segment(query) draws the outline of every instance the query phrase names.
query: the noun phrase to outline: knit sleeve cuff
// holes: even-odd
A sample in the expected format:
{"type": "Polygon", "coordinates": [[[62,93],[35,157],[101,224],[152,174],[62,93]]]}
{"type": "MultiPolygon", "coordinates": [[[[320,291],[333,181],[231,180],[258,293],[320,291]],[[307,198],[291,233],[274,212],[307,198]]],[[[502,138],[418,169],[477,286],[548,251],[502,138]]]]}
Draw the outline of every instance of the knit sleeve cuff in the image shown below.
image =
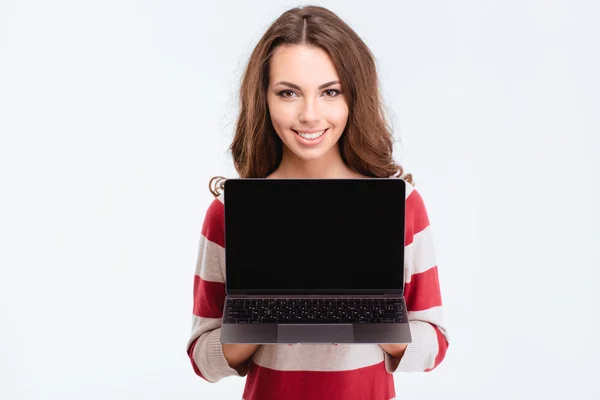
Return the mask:
{"type": "Polygon", "coordinates": [[[202,373],[209,382],[216,382],[228,376],[245,376],[247,373],[245,364],[240,367],[240,371],[230,367],[223,353],[222,343],[220,341],[221,328],[216,328],[208,333],[201,346],[195,347],[195,357],[200,357],[201,361],[199,367],[202,373]]]}
{"type": "Polygon", "coordinates": [[[393,373],[397,371],[408,372],[413,372],[422,371],[433,366],[438,349],[437,336],[434,329],[429,323],[421,321],[409,321],[412,339],[412,341],[407,347],[404,354],[399,363],[397,359],[385,352],[384,353],[386,372],[393,373]]]}

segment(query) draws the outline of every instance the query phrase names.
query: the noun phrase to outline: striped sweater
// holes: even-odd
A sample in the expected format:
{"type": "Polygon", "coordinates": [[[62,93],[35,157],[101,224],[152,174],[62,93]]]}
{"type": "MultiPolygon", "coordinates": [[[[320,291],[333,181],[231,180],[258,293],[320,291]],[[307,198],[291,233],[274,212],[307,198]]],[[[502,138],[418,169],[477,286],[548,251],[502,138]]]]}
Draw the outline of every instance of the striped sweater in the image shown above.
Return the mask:
{"type": "Polygon", "coordinates": [[[397,371],[412,372],[433,370],[444,358],[448,345],[448,337],[443,321],[441,296],[430,225],[425,205],[418,191],[407,182],[406,200],[405,257],[405,296],[412,339],[399,363],[377,344],[341,344],[337,345],[311,344],[288,345],[284,344],[260,345],[252,357],[237,370],[230,367],[223,354],[220,334],[225,295],[224,203],[222,194],[213,200],[206,213],[201,233],[193,287],[193,324],[186,350],[196,374],[208,382],[215,383],[228,376],[246,377],[245,388],[242,396],[243,400],[266,400],[275,399],[298,400],[322,399],[367,400],[387,400],[396,398],[393,375],[397,371]]]}

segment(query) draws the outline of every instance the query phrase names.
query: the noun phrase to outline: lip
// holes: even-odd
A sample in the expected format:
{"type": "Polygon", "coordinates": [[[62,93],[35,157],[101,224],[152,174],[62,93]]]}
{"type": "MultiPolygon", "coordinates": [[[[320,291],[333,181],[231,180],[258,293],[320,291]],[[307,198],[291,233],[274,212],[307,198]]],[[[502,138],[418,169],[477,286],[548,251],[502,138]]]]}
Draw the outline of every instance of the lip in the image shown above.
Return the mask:
{"type": "Polygon", "coordinates": [[[299,130],[291,129],[294,130],[295,132],[310,133],[314,133],[323,131],[329,128],[322,128],[324,129],[320,129],[304,130],[299,130]]]}
{"type": "MultiPolygon", "coordinates": [[[[313,140],[311,140],[302,138],[296,131],[292,129],[295,133],[294,135],[297,140],[301,145],[306,146],[315,146],[321,143],[325,138],[329,131],[329,127],[323,131],[325,132],[318,138],[313,140]]],[[[313,132],[309,132],[301,131],[304,133],[315,133],[313,132]]],[[[314,131],[317,132],[321,132],[319,131],[314,131]]]]}

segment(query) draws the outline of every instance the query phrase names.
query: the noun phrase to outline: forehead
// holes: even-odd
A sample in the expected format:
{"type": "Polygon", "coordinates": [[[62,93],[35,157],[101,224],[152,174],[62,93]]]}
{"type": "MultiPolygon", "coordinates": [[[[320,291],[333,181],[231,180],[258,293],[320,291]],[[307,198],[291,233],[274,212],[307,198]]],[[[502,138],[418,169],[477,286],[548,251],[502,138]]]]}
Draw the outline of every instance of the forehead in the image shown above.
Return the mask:
{"type": "Polygon", "coordinates": [[[327,53],[320,48],[301,45],[286,46],[276,48],[270,62],[270,85],[283,80],[296,84],[302,87],[309,87],[318,86],[326,82],[339,79],[335,66],[327,53]]]}

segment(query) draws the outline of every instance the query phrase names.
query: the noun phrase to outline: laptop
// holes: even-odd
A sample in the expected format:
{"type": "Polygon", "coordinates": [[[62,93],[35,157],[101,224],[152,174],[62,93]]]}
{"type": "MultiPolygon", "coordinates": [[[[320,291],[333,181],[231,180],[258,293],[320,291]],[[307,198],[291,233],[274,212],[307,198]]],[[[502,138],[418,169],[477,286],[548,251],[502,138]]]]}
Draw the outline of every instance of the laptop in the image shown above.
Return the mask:
{"type": "Polygon", "coordinates": [[[404,296],[405,181],[396,178],[318,179],[281,179],[247,178],[226,180],[224,186],[226,297],[224,305],[220,337],[221,343],[248,343],[252,344],[297,343],[325,344],[354,343],[412,343],[404,296]]]}

